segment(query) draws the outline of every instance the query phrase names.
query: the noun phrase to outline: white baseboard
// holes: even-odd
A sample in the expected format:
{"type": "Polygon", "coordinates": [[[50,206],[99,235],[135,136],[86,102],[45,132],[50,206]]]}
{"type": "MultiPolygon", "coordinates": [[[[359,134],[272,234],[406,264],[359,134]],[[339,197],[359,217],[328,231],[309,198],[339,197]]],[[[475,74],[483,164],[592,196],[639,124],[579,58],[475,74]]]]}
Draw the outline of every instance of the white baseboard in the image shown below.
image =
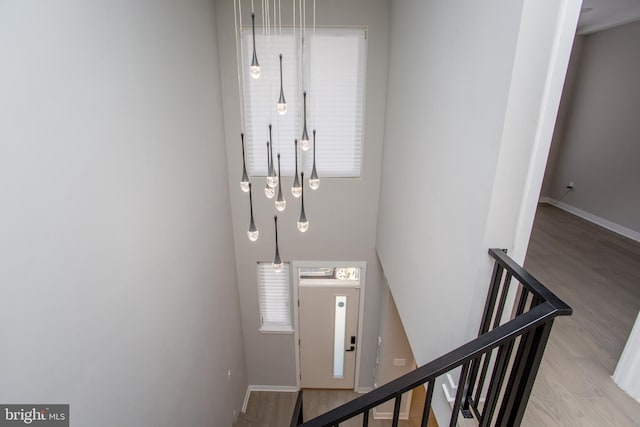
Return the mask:
{"type": "Polygon", "coordinates": [[[296,392],[300,389],[296,386],[287,386],[267,385],[249,385],[248,388],[251,391],[259,391],[282,392],[296,392]]]}
{"type": "Polygon", "coordinates": [[[248,385],[242,407],[242,412],[245,413],[246,411],[251,392],[254,391],[282,392],[296,392],[300,389],[295,386],[287,386],[265,385],[248,385]]]}
{"type": "Polygon", "coordinates": [[[544,196],[539,198],[539,204],[548,204],[552,205],[556,203],[558,201],[549,197],[544,196]]]}
{"type": "Polygon", "coordinates": [[[359,387],[353,391],[360,394],[365,394],[371,392],[373,389],[373,387],[359,387]]]}
{"type": "Polygon", "coordinates": [[[548,197],[542,197],[538,200],[543,203],[548,203],[563,210],[573,214],[584,219],[616,233],[635,241],[640,242],[640,232],[633,230],[610,221],[560,201],[558,201],[548,197]]]}

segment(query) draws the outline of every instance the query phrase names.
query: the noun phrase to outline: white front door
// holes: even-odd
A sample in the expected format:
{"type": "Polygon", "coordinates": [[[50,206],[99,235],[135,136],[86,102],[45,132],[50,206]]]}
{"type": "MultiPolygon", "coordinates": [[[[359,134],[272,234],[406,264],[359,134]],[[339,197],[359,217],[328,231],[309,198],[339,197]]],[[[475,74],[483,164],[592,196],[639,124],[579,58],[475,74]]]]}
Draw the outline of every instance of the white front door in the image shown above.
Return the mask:
{"type": "Polygon", "coordinates": [[[360,289],[353,287],[342,288],[331,286],[305,286],[301,284],[299,288],[300,367],[301,371],[301,388],[354,389],[354,384],[357,347],[357,338],[360,289]]]}

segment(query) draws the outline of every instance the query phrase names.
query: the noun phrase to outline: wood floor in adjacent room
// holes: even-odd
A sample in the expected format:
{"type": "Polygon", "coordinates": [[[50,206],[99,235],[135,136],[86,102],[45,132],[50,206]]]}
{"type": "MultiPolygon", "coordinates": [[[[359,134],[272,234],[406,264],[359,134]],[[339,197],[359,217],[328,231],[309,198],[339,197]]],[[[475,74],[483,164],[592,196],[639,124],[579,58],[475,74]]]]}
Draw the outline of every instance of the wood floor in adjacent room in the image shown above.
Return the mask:
{"type": "Polygon", "coordinates": [[[551,335],[523,422],[525,427],[550,426],[640,426],[640,404],[618,388],[611,378],[640,308],[640,243],[625,238],[555,207],[545,206],[538,209],[525,266],[537,278],[573,308],[574,316],[555,319],[551,335]]]}

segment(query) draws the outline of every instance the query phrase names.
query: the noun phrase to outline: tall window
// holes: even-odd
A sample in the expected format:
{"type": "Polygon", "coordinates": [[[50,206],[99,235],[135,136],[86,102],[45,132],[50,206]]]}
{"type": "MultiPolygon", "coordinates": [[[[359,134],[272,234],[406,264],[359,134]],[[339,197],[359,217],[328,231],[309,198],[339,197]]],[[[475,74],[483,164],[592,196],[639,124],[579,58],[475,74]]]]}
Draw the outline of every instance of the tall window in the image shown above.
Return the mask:
{"type": "MultiPolygon", "coordinates": [[[[243,31],[245,62],[243,73],[248,168],[251,175],[264,177],[267,172],[267,157],[268,123],[273,125],[274,154],[280,151],[283,175],[292,176],[294,172],[294,139],[300,139],[303,125],[303,90],[307,91],[307,127],[311,139],[313,128],[317,130],[317,145],[316,159],[318,171],[321,177],[359,177],[361,172],[361,159],[363,136],[364,93],[366,69],[366,31],[362,29],[324,29],[316,29],[315,37],[312,30],[307,30],[307,37],[302,47],[298,30],[294,38],[291,29],[282,30],[282,35],[271,34],[269,38],[256,28],[256,47],[262,70],[261,78],[254,80],[248,74],[248,52],[252,52],[251,29],[243,31]],[[279,53],[283,53],[283,70],[284,92],[288,107],[287,115],[282,116],[277,113],[276,106],[280,88],[279,73],[279,53]]],[[[310,175],[312,163],[312,150],[305,152],[299,150],[299,167],[310,175]]]]}
{"type": "Polygon", "coordinates": [[[276,272],[270,263],[258,263],[258,273],[259,303],[261,323],[260,327],[260,331],[267,332],[292,332],[291,311],[289,264],[285,263],[281,272],[276,272]]]}

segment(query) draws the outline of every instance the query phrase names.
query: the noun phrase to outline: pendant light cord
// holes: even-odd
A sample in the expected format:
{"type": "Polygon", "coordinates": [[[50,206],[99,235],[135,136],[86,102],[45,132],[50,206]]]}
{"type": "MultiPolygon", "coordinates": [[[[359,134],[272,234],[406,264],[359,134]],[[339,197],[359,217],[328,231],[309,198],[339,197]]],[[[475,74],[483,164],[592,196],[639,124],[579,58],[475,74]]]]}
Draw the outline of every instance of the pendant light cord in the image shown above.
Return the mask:
{"type": "MultiPolygon", "coordinates": [[[[304,39],[303,16],[303,6],[302,1],[304,0],[299,0],[299,22],[300,44],[300,90],[300,94],[303,94],[305,92],[304,77],[304,39]]],[[[305,164],[304,160],[304,156],[301,156],[301,162],[303,166],[305,164]]],[[[302,118],[306,121],[306,115],[302,118]]],[[[303,98],[303,104],[305,102],[303,98]]]]}
{"type": "MultiPolygon", "coordinates": [[[[282,23],[281,0],[278,0],[278,31],[281,42],[282,40],[282,23]]],[[[277,129],[278,145],[280,140],[280,114],[278,114],[277,121],[278,127],[277,125],[277,129]]],[[[280,57],[280,83],[281,91],[283,91],[282,68],[282,60],[280,57]]],[[[280,152],[280,147],[278,147],[278,148],[280,152]]],[[[276,1],[274,0],[274,5],[276,1]]]]}
{"type": "MultiPolygon", "coordinates": [[[[303,63],[303,82],[305,90],[305,91],[308,89],[307,74],[304,67],[305,63],[304,63],[306,47],[307,38],[306,35],[306,0],[302,0],[303,8],[303,19],[302,23],[303,31],[303,57],[302,55],[303,63]]],[[[307,70],[308,72],[308,68],[307,66],[307,70]]]]}
{"type": "MultiPolygon", "coordinates": [[[[234,0],[234,20],[235,38],[236,46],[237,68],[238,89],[239,97],[240,121],[240,126],[243,132],[246,132],[245,126],[244,107],[244,85],[242,80],[242,76],[244,71],[244,59],[242,35],[242,13],[241,0],[234,0]]],[[[253,6],[253,0],[252,1],[252,8],[253,6]]]]}
{"type": "MultiPolygon", "coordinates": [[[[313,99],[313,107],[311,111],[314,122],[315,124],[316,104],[316,96],[313,90],[311,83],[311,76],[309,76],[309,89],[313,99]]],[[[312,42],[312,46],[316,41],[316,0],[313,0],[313,27],[312,42]]],[[[310,53],[309,57],[312,58],[312,56],[310,53]]],[[[315,147],[315,142],[314,145],[315,147]]]]}
{"type": "MultiPolygon", "coordinates": [[[[271,48],[270,31],[269,20],[270,16],[269,11],[269,0],[262,0],[263,23],[264,23],[263,31],[265,35],[267,42],[267,65],[269,77],[271,74],[271,48]]],[[[268,112],[268,123],[271,124],[271,110],[268,106],[271,101],[271,84],[269,84],[269,88],[265,92],[266,104],[268,112]]]]}
{"type": "Polygon", "coordinates": [[[281,0],[278,0],[278,4],[279,22],[279,30],[281,36],[282,34],[282,23],[281,0]]]}
{"type": "MultiPolygon", "coordinates": [[[[278,34],[280,38],[280,41],[282,41],[282,7],[281,0],[278,0],[278,34]]],[[[280,92],[284,91],[282,77],[282,59],[280,56],[280,92]]],[[[280,151],[280,114],[278,114],[278,151],[280,151]]],[[[281,185],[280,179],[278,179],[278,184],[281,185]]],[[[273,0],[274,6],[275,8],[275,0],[273,0]]]]}
{"type": "MultiPolygon", "coordinates": [[[[294,61],[297,57],[296,53],[296,0],[292,0],[292,33],[293,41],[294,49],[293,47],[294,55],[294,61]]],[[[294,117],[294,135],[297,131],[298,124],[299,116],[297,113],[294,117]]],[[[297,108],[297,102],[295,105],[297,108]]],[[[298,108],[295,109],[298,110],[298,108]]]]}
{"type": "Polygon", "coordinates": [[[304,80],[304,41],[305,37],[304,30],[305,32],[304,25],[303,7],[304,5],[303,0],[300,0],[299,8],[300,18],[300,29],[301,51],[301,65],[300,69],[301,77],[301,88],[303,92],[306,91],[306,88],[304,80]]]}
{"type": "MultiPolygon", "coordinates": [[[[276,0],[273,0],[273,31],[274,37],[278,37],[278,24],[277,9],[276,4],[277,6],[276,0]]],[[[279,121],[280,123],[279,117],[279,113],[277,119],[278,124],[277,129],[277,139],[278,153],[280,153],[280,134],[279,130],[280,128],[279,121]]],[[[271,101],[271,108],[269,108],[272,113],[273,110],[273,105],[272,103],[275,98],[273,96],[274,91],[273,90],[273,79],[272,81],[270,91],[272,96],[271,101]]],[[[280,164],[278,167],[278,171],[280,174],[280,164]]],[[[281,185],[279,176],[279,186],[281,185]]],[[[273,53],[272,56],[273,58],[273,53]]]]}

